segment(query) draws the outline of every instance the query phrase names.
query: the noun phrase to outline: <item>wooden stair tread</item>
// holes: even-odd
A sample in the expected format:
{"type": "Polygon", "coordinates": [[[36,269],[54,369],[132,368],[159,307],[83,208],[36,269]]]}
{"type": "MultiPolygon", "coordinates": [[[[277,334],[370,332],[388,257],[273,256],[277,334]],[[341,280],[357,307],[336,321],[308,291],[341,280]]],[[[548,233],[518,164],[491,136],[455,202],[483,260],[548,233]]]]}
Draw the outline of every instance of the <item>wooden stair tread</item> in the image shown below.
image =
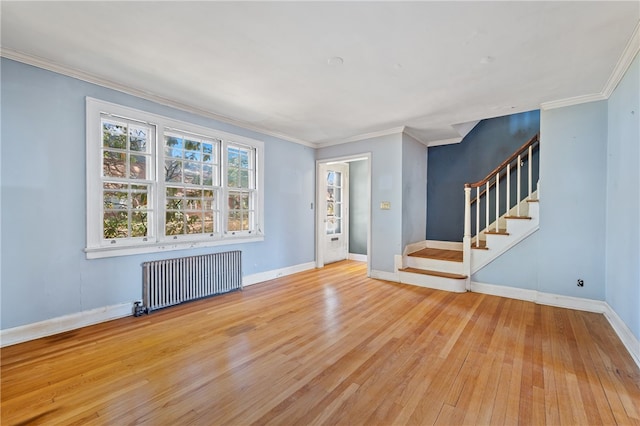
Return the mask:
{"type": "Polygon", "coordinates": [[[539,199],[528,199],[525,201],[530,202],[539,202],[539,199]]]}
{"type": "Polygon", "coordinates": [[[506,236],[511,235],[505,230],[501,230],[495,231],[485,231],[484,234],[487,235],[502,235],[506,236]]]}
{"type": "Polygon", "coordinates": [[[398,270],[402,272],[407,272],[425,275],[427,275],[445,278],[456,279],[465,279],[468,277],[465,275],[457,274],[438,271],[430,270],[426,270],[417,268],[408,267],[398,270]]]}
{"type": "Polygon", "coordinates": [[[409,254],[407,256],[426,258],[438,260],[461,262],[463,261],[463,252],[459,250],[437,249],[433,248],[425,248],[409,254]]]}
{"type": "Polygon", "coordinates": [[[486,244],[482,244],[478,246],[474,244],[474,245],[471,246],[471,249],[488,250],[488,246],[487,248],[486,244]]]}
{"type": "Polygon", "coordinates": [[[508,219],[518,219],[527,220],[531,220],[532,218],[528,216],[506,216],[503,218],[508,219]]]}

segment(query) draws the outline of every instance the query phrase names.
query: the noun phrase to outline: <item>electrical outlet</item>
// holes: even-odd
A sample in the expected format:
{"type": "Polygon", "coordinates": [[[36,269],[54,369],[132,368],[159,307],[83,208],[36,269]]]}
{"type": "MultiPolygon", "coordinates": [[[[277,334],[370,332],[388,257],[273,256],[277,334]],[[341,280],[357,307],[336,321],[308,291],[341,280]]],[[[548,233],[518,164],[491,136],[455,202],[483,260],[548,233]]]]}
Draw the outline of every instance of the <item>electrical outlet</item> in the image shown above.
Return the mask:
{"type": "Polygon", "coordinates": [[[577,286],[580,287],[584,287],[584,280],[580,279],[578,279],[577,282],[577,286]]]}

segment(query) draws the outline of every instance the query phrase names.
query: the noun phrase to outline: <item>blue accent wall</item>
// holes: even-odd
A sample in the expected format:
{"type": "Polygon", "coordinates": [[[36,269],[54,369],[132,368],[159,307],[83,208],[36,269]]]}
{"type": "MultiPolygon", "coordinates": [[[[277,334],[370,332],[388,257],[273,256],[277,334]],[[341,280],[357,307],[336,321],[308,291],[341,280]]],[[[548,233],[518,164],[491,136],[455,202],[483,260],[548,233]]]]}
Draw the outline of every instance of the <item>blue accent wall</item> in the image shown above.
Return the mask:
{"type": "MultiPolygon", "coordinates": [[[[464,184],[481,180],[498,165],[539,131],[540,127],[540,112],[536,110],[513,115],[483,120],[459,143],[428,148],[427,183],[427,219],[426,240],[462,241],[464,214],[464,184]]],[[[533,183],[538,181],[538,157],[537,150],[533,160],[534,170],[533,183]]],[[[511,190],[515,192],[515,183],[511,190]]]]}

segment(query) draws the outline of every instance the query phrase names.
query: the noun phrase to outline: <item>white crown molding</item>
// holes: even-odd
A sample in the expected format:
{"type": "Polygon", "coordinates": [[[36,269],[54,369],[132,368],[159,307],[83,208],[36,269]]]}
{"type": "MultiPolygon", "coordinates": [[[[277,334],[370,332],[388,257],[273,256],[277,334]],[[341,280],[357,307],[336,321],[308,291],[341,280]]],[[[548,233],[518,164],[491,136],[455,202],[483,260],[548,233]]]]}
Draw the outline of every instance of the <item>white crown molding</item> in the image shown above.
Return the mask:
{"type": "Polygon", "coordinates": [[[404,134],[410,137],[419,143],[428,147],[429,146],[429,142],[424,140],[420,137],[414,133],[414,131],[409,128],[405,126],[403,130],[404,134]]]}
{"type": "Polygon", "coordinates": [[[466,137],[466,135],[470,133],[470,131],[482,120],[475,120],[473,121],[465,122],[452,125],[452,126],[458,133],[462,138],[466,137]]]}
{"type": "Polygon", "coordinates": [[[602,94],[608,99],[611,95],[621,80],[640,50],[640,21],[638,21],[633,33],[614,69],[609,78],[602,91],[602,94]]]}
{"type": "Polygon", "coordinates": [[[15,50],[4,48],[0,48],[0,56],[12,60],[43,69],[103,87],[114,90],[157,103],[166,106],[222,122],[265,135],[275,137],[290,142],[313,148],[316,148],[316,144],[280,133],[257,127],[248,123],[237,120],[193,106],[160,96],[109,80],[95,75],[70,68],[56,63],[44,58],[26,54],[15,50]]]}
{"type": "Polygon", "coordinates": [[[402,126],[392,128],[368,133],[352,136],[347,138],[331,140],[320,142],[315,145],[316,148],[321,148],[338,145],[379,137],[386,136],[394,134],[400,134],[405,131],[405,127],[402,126]]]}
{"type": "Polygon", "coordinates": [[[454,137],[456,138],[443,139],[439,140],[431,141],[428,142],[428,146],[431,147],[447,145],[460,143],[462,141],[463,137],[454,137]]]}
{"type": "Polygon", "coordinates": [[[579,96],[542,103],[540,105],[540,109],[547,110],[571,106],[596,101],[607,100],[611,95],[631,65],[636,56],[640,50],[640,20],[636,26],[632,35],[604,87],[600,93],[579,96]]]}
{"type": "Polygon", "coordinates": [[[576,105],[597,101],[605,100],[608,98],[601,93],[596,94],[584,95],[568,98],[546,102],[540,104],[540,110],[548,110],[566,107],[576,105]]]}

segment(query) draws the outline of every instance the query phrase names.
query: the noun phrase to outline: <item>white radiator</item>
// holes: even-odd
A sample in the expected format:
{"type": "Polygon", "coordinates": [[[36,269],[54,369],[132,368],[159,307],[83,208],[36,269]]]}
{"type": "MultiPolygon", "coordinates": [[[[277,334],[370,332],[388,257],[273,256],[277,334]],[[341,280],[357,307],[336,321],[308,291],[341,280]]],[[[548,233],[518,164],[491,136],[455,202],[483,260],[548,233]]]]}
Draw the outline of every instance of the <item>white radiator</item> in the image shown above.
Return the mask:
{"type": "Polygon", "coordinates": [[[143,307],[136,306],[137,314],[152,311],[185,302],[235,290],[242,288],[241,250],[219,253],[147,262],[143,263],[143,307]]]}

